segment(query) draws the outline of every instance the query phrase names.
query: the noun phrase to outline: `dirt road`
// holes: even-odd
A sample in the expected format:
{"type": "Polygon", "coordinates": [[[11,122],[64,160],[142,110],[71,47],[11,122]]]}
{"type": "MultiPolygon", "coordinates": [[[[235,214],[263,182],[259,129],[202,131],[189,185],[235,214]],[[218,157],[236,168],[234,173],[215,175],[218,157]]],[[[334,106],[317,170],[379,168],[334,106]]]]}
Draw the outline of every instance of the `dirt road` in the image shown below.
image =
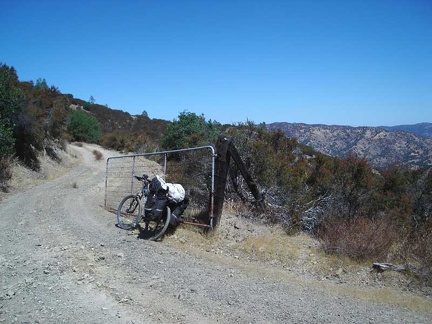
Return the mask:
{"type": "MultiPolygon", "coordinates": [[[[357,288],[349,289],[342,284],[332,283],[323,284],[297,271],[289,271],[283,267],[247,260],[237,256],[211,257],[214,253],[204,250],[197,254],[190,249],[179,248],[175,237],[161,242],[144,241],[116,227],[116,216],[102,208],[104,193],[104,161],[96,161],[91,153],[93,146],[74,147],[82,162],[76,163],[62,175],[25,191],[7,195],[0,203],[0,323],[432,323],[432,302],[424,297],[409,293],[400,292],[401,301],[410,299],[411,303],[383,302],[361,296],[378,293],[376,289],[364,290],[357,288]]],[[[98,148],[107,157],[110,153],[98,148]]],[[[191,247],[195,242],[188,242],[191,247]]]]}

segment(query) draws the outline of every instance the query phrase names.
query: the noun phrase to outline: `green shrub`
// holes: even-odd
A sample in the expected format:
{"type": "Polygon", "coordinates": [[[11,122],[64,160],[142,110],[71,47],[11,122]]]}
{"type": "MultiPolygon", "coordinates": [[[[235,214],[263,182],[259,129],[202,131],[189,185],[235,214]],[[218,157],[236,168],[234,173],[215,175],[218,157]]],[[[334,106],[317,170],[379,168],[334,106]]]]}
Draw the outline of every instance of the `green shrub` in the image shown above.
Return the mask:
{"type": "Polygon", "coordinates": [[[102,135],[101,131],[101,127],[96,118],[81,110],[76,111],[71,111],[68,116],[67,128],[69,133],[71,134],[74,140],[78,141],[91,142],[95,143],[99,141],[102,135]]]}
{"type": "Polygon", "coordinates": [[[14,151],[14,148],[15,140],[13,136],[13,131],[12,127],[8,126],[2,119],[1,114],[0,115],[0,157],[3,156],[7,156],[11,155],[14,151]]]}
{"type": "Polygon", "coordinates": [[[178,119],[174,120],[168,127],[165,135],[162,139],[161,143],[163,147],[170,150],[209,145],[214,143],[219,132],[219,128],[220,124],[214,121],[206,121],[203,114],[199,116],[194,113],[185,111],[180,113],[178,119]]]}
{"type": "Polygon", "coordinates": [[[18,77],[14,68],[1,63],[0,64],[0,157],[4,157],[9,156],[14,153],[14,149],[15,139],[13,135],[15,122],[14,124],[15,115],[19,110],[24,99],[24,95],[18,87],[18,77]]]}

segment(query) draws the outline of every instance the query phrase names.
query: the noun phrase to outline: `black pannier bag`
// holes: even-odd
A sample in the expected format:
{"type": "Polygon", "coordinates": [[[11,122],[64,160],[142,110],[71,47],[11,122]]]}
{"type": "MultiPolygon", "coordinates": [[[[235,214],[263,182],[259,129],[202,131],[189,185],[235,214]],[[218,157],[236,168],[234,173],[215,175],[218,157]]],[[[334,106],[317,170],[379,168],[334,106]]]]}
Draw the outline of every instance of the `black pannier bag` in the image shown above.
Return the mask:
{"type": "Polygon", "coordinates": [[[147,200],[144,207],[145,209],[145,217],[152,220],[156,220],[160,218],[167,203],[167,187],[164,180],[157,176],[153,178],[149,185],[149,191],[147,200]]]}

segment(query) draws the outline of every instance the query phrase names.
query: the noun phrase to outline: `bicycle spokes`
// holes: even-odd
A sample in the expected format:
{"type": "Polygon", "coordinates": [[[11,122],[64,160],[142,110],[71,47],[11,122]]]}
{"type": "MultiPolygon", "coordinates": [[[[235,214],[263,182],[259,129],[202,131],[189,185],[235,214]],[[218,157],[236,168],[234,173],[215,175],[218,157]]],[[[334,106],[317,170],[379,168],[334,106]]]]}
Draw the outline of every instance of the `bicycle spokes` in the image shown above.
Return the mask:
{"type": "Polygon", "coordinates": [[[141,208],[140,204],[137,198],[133,195],[129,195],[124,198],[120,204],[117,213],[118,226],[124,229],[131,229],[136,227],[140,220],[141,208]]]}

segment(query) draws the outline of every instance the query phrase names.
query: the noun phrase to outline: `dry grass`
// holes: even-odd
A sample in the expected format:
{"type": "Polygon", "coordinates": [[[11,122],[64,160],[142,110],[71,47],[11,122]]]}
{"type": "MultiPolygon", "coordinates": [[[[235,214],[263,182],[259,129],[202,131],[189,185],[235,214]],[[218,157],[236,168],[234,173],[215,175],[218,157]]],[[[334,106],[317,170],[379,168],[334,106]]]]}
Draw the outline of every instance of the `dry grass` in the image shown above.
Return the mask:
{"type": "Polygon", "coordinates": [[[283,235],[283,230],[278,229],[271,235],[266,235],[254,237],[250,237],[243,241],[235,244],[234,248],[247,255],[249,259],[272,263],[286,264],[294,262],[298,262],[302,254],[301,248],[302,250],[301,241],[305,238],[296,237],[296,238],[283,235]]]}
{"type": "Polygon", "coordinates": [[[167,237],[167,241],[187,250],[194,252],[202,251],[211,253],[215,255],[224,255],[245,260],[281,265],[285,267],[306,263],[310,261],[311,255],[323,254],[317,241],[305,234],[300,234],[293,236],[287,236],[283,229],[279,226],[267,226],[245,218],[233,216],[233,214],[223,214],[220,226],[206,235],[199,227],[188,225],[181,225],[172,236],[167,237]]]}
{"type": "Polygon", "coordinates": [[[397,305],[411,309],[430,313],[432,302],[418,295],[402,291],[403,287],[409,287],[411,280],[405,274],[393,271],[388,271],[381,273],[372,272],[372,263],[368,261],[360,262],[343,255],[327,254],[317,240],[305,234],[288,236],[284,230],[278,226],[272,227],[252,221],[254,220],[223,213],[220,226],[209,235],[204,234],[202,230],[196,227],[183,225],[177,228],[174,234],[166,236],[164,242],[198,256],[219,264],[241,268],[252,275],[259,275],[277,280],[288,280],[311,289],[330,291],[336,295],[359,298],[359,299],[397,305]]]}
{"type": "Polygon", "coordinates": [[[249,208],[242,202],[226,201],[223,206],[224,212],[225,214],[238,215],[244,214],[250,212],[250,208],[249,208]]]}
{"type": "Polygon", "coordinates": [[[57,178],[65,174],[69,170],[71,166],[75,165],[81,161],[77,156],[72,148],[69,153],[60,150],[61,163],[57,163],[47,156],[40,156],[39,159],[41,167],[39,172],[34,171],[29,169],[17,161],[14,162],[12,166],[12,173],[13,175],[9,183],[12,191],[20,191],[27,190],[46,182],[57,178]]]}

